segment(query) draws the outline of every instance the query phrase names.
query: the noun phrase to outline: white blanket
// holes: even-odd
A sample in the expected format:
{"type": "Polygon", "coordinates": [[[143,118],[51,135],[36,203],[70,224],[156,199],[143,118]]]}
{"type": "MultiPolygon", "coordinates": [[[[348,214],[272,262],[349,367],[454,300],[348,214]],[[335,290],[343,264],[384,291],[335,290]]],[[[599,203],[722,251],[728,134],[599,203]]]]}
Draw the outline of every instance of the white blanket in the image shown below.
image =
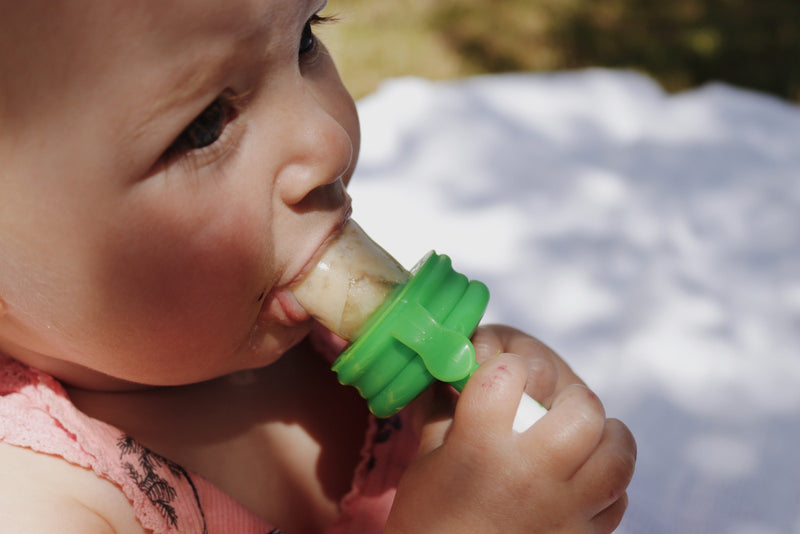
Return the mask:
{"type": "Polygon", "coordinates": [[[629,512],[618,532],[654,534],[779,534],[800,532],[800,132],[800,107],[775,98],[718,84],[670,97],[646,77],[622,71],[591,70],[567,73],[491,76],[441,83],[412,79],[393,79],[359,102],[364,137],[360,164],[351,187],[356,221],[408,268],[431,249],[450,255],[457,269],[488,284],[493,295],[485,321],[509,323],[530,332],[553,346],[603,398],[609,415],[621,418],[632,428],[640,447],[637,472],[631,486],[629,512]]]}

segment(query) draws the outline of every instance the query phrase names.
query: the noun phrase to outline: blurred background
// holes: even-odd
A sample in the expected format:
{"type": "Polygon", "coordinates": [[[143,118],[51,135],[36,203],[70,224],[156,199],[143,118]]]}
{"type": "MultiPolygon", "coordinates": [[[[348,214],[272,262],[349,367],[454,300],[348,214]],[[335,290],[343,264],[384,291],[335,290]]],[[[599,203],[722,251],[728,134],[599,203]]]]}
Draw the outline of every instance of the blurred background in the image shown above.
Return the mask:
{"type": "Polygon", "coordinates": [[[666,91],[675,92],[714,80],[766,92],[794,101],[800,101],[800,0],[676,0],[670,1],[634,0],[332,0],[324,14],[335,16],[339,22],[320,28],[319,33],[333,53],[345,83],[357,99],[373,91],[382,79],[410,75],[434,79],[445,79],[483,73],[566,70],[592,66],[635,69],[656,79],[666,91]]]}
{"type": "Polygon", "coordinates": [[[363,135],[359,166],[350,189],[359,223],[403,264],[412,265],[433,245],[448,253],[461,271],[487,283],[492,292],[487,322],[506,322],[541,337],[562,354],[602,398],[609,414],[628,423],[640,444],[636,475],[630,488],[631,504],[619,534],[800,534],[800,286],[800,0],[331,0],[327,13],[340,21],[319,28],[359,106],[363,135]],[[470,77],[477,74],[521,72],[538,74],[470,77]]]}

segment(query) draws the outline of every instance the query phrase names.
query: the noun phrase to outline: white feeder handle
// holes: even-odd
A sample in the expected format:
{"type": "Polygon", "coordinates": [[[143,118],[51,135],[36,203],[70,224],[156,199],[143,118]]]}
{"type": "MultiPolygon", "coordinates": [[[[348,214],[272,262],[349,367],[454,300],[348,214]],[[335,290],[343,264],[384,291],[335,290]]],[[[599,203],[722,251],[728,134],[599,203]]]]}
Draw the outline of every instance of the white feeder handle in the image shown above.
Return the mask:
{"type": "Polygon", "coordinates": [[[512,427],[514,431],[521,433],[529,428],[545,414],[547,413],[547,409],[545,408],[531,397],[524,392],[518,406],[512,427]]]}

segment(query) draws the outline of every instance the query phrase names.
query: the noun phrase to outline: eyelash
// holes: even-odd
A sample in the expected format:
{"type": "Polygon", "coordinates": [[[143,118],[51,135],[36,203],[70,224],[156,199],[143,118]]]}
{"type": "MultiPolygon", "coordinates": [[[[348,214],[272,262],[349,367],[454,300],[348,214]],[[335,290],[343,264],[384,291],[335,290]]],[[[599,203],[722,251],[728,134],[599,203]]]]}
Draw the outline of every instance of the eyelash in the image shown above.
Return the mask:
{"type": "Polygon", "coordinates": [[[299,47],[299,55],[301,58],[312,54],[318,50],[319,40],[313,32],[313,28],[318,25],[336,22],[337,18],[330,16],[322,16],[315,13],[306,23],[303,29],[299,47]],[[308,46],[304,46],[304,41],[309,38],[311,41],[308,46]]]}
{"type": "Polygon", "coordinates": [[[179,159],[191,158],[189,162],[194,164],[198,167],[215,160],[223,155],[230,143],[227,142],[232,134],[231,127],[236,121],[242,106],[244,96],[234,94],[230,91],[226,91],[221,94],[196,117],[186,127],[165,152],[161,161],[169,162],[179,159]],[[202,128],[206,126],[217,128],[211,134],[204,136],[204,132],[193,132],[195,126],[202,128]]]}

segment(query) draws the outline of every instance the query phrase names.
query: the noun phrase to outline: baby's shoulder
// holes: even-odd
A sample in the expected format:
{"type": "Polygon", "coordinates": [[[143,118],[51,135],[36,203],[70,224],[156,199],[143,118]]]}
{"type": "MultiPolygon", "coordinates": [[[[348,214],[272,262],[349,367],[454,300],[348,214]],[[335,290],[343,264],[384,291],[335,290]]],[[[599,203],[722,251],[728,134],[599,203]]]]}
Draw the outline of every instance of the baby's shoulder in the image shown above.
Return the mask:
{"type": "Polygon", "coordinates": [[[135,518],[132,507],[122,491],[110,482],[96,476],[93,472],[56,457],[35,452],[26,448],[0,443],[0,463],[3,467],[3,475],[0,479],[0,522],[3,526],[3,532],[10,534],[20,533],[31,534],[58,532],[68,534],[141,534],[145,532],[135,518]]]}

